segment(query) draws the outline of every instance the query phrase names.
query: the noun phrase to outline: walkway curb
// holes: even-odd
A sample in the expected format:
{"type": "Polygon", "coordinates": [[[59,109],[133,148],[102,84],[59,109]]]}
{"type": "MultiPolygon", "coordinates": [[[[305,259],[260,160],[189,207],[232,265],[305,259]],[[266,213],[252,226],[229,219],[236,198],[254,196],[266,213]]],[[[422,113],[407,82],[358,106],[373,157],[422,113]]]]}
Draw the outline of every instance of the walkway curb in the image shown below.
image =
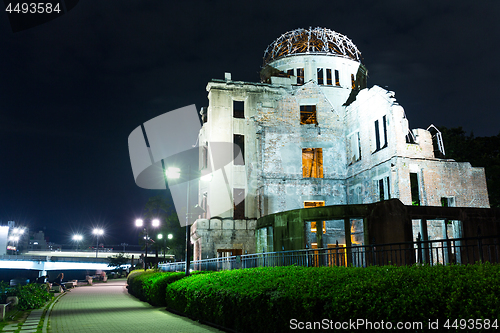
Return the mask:
{"type": "Polygon", "coordinates": [[[66,292],[64,292],[57,296],[55,300],[51,303],[49,307],[45,313],[44,321],[42,329],[42,333],[47,333],[47,329],[50,315],[50,313],[54,305],[58,302],[60,298],[66,294],[66,292]]]}

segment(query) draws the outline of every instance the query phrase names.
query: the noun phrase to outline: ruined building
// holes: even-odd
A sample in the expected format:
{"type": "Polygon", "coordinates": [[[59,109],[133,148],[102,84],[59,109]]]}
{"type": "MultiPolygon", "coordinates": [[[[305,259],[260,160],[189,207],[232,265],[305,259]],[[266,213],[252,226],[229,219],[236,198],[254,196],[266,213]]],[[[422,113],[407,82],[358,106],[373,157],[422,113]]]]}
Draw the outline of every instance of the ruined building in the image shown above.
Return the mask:
{"type": "MultiPolygon", "coordinates": [[[[213,79],[207,86],[209,105],[201,111],[204,124],[199,137],[201,169],[214,161],[210,148],[210,142],[233,142],[241,149],[241,157],[214,172],[210,180],[200,180],[199,204],[205,211],[192,226],[192,240],[195,245],[195,260],[219,256],[303,248],[326,247],[336,245],[365,244],[371,240],[363,219],[332,219],[319,222],[288,223],[286,219],[274,219],[270,222],[265,218],[277,213],[305,211],[311,207],[333,206],[356,207],[396,198],[405,205],[424,206],[489,207],[484,169],[447,159],[439,131],[431,125],[428,129],[411,129],[403,107],[396,102],[395,93],[376,86],[367,88],[367,69],[363,66],[361,53],[349,38],[331,30],[322,28],[292,30],[271,43],[265,51],[261,82],[235,82],[227,72],[224,79],[213,79]],[[287,241],[276,241],[288,237],[287,241]]],[[[457,220],[448,227],[442,222],[431,221],[425,226],[415,219],[408,232],[412,238],[427,226],[426,237],[443,237],[443,232],[453,237],[461,237],[461,228],[457,220]]],[[[397,232],[395,227],[381,225],[379,229],[386,233],[397,232]]]]}

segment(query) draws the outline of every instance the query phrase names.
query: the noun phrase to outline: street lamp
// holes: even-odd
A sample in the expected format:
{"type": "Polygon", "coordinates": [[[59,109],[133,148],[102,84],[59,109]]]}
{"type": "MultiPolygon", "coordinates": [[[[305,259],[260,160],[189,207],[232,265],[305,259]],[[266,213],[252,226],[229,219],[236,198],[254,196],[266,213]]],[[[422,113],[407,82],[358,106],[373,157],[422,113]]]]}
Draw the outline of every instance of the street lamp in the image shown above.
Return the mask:
{"type": "Polygon", "coordinates": [[[74,234],[76,235],[73,235],[72,239],[77,243],[77,252],[79,249],[79,243],[83,240],[83,236],[78,234],[74,234]]]}
{"type": "Polygon", "coordinates": [[[17,254],[18,252],[18,243],[25,231],[25,229],[23,228],[14,228],[9,238],[9,241],[13,243],[14,243],[14,247],[11,249],[16,252],[14,253],[17,254]]]}
{"type": "Polygon", "coordinates": [[[99,236],[102,236],[104,232],[103,229],[96,228],[93,230],[93,234],[96,235],[96,258],[98,258],[98,247],[99,241],[98,243],[99,236]]]}
{"type": "MultiPolygon", "coordinates": [[[[143,220],[141,219],[136,219],[135,223],[136,227],[143,227],[144,225],[144,231],[146,235],[145,238],[145,249],[144,266],[144,270],[146,270],[146,265],[148,252],[149,232],[147,225],[145,225],[143,220]]],[[[153,219],[152,222],[152,226],[155,227],[155,228],[160,226],[160,222],[159,219],[153,219]]]]}
{"type": "MultiPolygon", "coordinates": [[[[166,253],[167,249],[171,249],[170,248],[166,246],[166,240],[163,239],[163,233],[162,235],[161,233],[157,235],[157,239],[160,240],[162,240],[162,242],[164,258],[166,257],[166,253]]],[[[167,237],[170,241],[173,237],[173,235],[172,234],[168,234],[167,237]]]]}

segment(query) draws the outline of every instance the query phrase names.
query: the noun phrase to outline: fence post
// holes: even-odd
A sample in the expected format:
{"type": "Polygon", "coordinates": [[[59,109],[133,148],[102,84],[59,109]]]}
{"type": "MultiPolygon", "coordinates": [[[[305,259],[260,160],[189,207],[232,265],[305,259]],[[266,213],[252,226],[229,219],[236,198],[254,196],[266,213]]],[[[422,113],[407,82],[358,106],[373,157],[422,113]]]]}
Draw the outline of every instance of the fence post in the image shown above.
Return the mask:
{"type": "Polygon", "coordinates": [[[483,262],[483,256],[482,243],[480,227],[478,226],[477,236],[478,240],[478,248],[479,258],[480,262],[483,262]]]}
{"type": "Polygon", "coordinates": [[[417,262],[420,264],[422,264],[422,238],[420,232],[419,232],[417,237],[416,239],[418,251],[417,254],[417,262]]]}
{"type": "Polygon", "coordinates": [[[375,240],[373,237],[372,242],[372,244],[370,244],[372,256],[372,265],[375,266],[377,265],[376,250],[375,244],[375,240]]]}

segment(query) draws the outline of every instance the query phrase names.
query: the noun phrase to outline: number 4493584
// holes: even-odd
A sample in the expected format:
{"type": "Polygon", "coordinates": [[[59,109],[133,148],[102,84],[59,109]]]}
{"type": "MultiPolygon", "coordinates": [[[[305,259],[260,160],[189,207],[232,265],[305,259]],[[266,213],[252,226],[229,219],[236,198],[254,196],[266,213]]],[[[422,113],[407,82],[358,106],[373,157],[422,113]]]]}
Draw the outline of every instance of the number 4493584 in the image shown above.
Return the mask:
{"type": "Polygon", "coordinates": [[[20,3],[12,4],[14,3],[9,3],[6,8],[6,12],[13,13],[29,13],[33,14],[36,13],[41,14],[45,13],[49,14],[54,12],[58,13],[62,12],[60,8],[59,3],[56,3],[55,6],[49,2],[45,3],[41,2],[39,3],[20,3]]]}
{"type": "Polygon", "coordinates": [[[483,329],[487,330],[492,329],[497,330],[499,326],[498,325],[498,319],[493,320],[487,319],[458,319],[452,320],[448,319],[443,326],[447,329],[457,329],[464,330],[462,329],[474,330],[478,330],[483,329]]]}

